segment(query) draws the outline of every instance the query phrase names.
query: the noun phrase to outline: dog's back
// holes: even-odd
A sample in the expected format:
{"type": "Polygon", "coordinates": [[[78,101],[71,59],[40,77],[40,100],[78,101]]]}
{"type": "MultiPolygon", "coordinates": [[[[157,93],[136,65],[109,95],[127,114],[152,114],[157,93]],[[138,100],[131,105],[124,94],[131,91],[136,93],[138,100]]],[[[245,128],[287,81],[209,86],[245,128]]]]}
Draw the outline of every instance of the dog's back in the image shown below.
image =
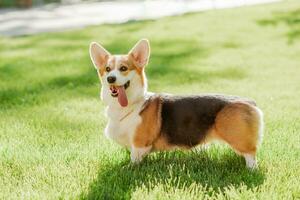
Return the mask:
{"type": "Polygon", "coordinates": [[[178,96],[164,96],[166,95],[160,97],[162,106],[161,113],[162,121],[161,130],[161,134],[165,135],[170,143],[177,146],[181,146],[192,147],[202,142],[206,137],[209,131],[213,127],[218,113],[227,105],[233,102],[237,101],[241,101],[254,104],[254,102],[250,100],[243,99],[239,97],[234,96],[212,95],[178,96]]]}

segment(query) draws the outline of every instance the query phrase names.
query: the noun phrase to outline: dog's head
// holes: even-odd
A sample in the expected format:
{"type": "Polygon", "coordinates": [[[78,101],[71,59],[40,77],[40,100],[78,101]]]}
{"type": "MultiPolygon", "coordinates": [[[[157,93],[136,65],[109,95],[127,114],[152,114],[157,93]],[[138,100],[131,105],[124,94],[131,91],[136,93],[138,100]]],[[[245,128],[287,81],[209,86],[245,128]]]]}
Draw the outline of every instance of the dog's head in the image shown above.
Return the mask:
{"type": "Polygon", "coordinates": [[[141,98],[143,98],[147,89],[147,81],[144,73],[144,69],[148,62],[150,53],[150,49],[148,40],[142,39],[130,50],[128,54],[124,55],[112,55],[100,45],[94,42],[90,46],[90,55],[94,65],[97,70],[100,79],[102,84],[101,93],[101,98],[107,105],[111,105],[116,104],[125,107],[129,104],[133,103],[141,98]]]}

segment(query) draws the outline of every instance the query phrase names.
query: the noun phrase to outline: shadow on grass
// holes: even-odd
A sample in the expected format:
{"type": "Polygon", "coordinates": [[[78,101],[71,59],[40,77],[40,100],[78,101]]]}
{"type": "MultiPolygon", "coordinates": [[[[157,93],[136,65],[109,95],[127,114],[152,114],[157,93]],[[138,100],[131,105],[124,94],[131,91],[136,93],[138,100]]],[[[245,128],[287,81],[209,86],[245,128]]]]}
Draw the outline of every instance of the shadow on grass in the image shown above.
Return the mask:
{"type": "Polygon", "coordinates": [[[296,40],[299,40],[300,38],[300,8],[290,11],[273,13],[273,18],[271,19],[265,19],[259,20],[256,22],[260,25],[271,25],[275,26],[282,23],[288,26],[289,30],[286,34],[286,35],[288,39],[288,43],[291,44],[296,40]]]}
{"type": "Polygon", "coordinates": [[[63,76],[55,78],[49,81],[40,83],[33,84],[31,85],[29,84],[22,88],[14,88],[0,91],[0,100],[1,109],[8,109],[12,107],[33,105],[46,103],[50,99],[40,98],[43,95],[49,93],[47,92],[55,91],[56,95],[60,95],[68,91],[72,91],[76,92],[77,87],[87,87],[91,85],[98,83],[97,76],[96,77],[95,72],[91,67],[91,69],[80,75],[67,76],[63,76]]]}
{"type": "Polygon", "coordinates": [[[232,152],[228,152],[223,155],[217,155],[221,158],[213,158],[210,153],[205,151],[197,152],[165,152],[157,153],[148,157],[139,165],[131,165],[129,158],[116,164],[107,164],[99,169],[98,177],[91,183],[87,194],[81,194],[80,199],[130,199],[134,191],[143,185],[150,190],[157,184],[161,184],[167,187],[186,189],[193,184],[200,185],[207,188],[207,193],[211,196],[210,192],[211,188],[217,193],[222,193],[227,186],[241,187],[245,184],[250,189],[263,183],[265,175],[262,169],[252,171],[245,168],[244,160],[236,155],[232,152]]]}

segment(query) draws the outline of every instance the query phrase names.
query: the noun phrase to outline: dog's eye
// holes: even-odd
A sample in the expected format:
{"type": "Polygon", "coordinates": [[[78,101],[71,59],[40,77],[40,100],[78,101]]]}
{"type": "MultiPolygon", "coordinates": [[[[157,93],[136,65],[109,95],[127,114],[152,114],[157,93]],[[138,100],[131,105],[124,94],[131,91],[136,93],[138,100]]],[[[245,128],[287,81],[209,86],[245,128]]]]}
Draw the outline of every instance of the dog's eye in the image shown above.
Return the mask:
{"type": "Polygon", "coordinates": [[[110,67],[107,67],[105,68],[106,72],[107,72],[111,71],[110,67]]]}
{"type": "Polygon", "coordinates": [[[127,71],[128,68],[126,66],[122,66],[120,69],[120,71],[127,71]]]}

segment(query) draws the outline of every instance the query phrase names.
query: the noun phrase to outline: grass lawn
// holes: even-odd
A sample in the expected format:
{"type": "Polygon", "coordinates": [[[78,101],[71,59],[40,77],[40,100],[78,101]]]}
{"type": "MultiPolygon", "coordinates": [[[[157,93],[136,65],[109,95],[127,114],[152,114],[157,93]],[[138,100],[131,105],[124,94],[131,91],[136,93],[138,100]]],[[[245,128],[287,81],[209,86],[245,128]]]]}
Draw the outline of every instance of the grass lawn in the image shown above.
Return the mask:
{"type": "Polygon", "coordinates": [[[120,25],[105,25],[90,27],[80,30],[13,38],[0,37],[0,199],[124,199],[292,199],[300,199],[300,43],[300,2],[295,0],[275,4],[204,12],[175,17],[169,17],[154,21],[132,22],[120,25]],[[244,160],[225,145],[215,145],[204,151],[197,149],[191,152],[152,153],[140,166],[131,166],[128,152],[104,137],[103,132],[106,121],[104,117],[104,105],[99,99],[99,81],[89,58],[88,49],[90,41],[98,41],[113,53],[126,53],[137,40],[145,37],[151,41],[152,54],[147,71],[150,91],[180,94],[194,94],[207,92],[232,94],[246,96],[255,99],[264,112],[266,125],[264,140],[258,155],[259,169],[252,172],[245,168],[244,160]]]}

